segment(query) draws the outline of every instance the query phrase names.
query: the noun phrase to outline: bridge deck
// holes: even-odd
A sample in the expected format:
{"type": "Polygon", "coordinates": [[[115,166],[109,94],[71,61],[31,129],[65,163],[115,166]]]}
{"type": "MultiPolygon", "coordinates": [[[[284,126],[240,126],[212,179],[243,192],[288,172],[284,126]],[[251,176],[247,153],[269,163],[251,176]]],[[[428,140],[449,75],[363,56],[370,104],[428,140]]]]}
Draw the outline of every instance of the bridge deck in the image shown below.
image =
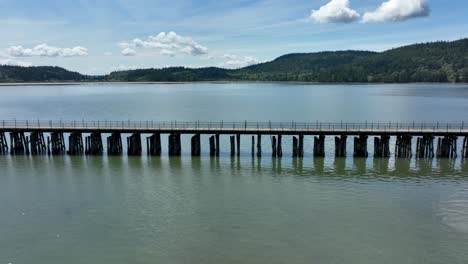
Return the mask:
{"type": "Polygon", "coordinates": [[[160,133],[164,134],[169,133],[192,134],[226,134],[273,135],[277,134],[290,135],[295,135],[299,134],[308,135],[317,135],[321,134],[328,135],[410,135],[414,136],[423,135],[443,136],[448,135],[468,136],[468,127],[465,127],[465,122],[455,123],[399,123],[393,122],[381,123],[373,122],[351,123],[331,123],[315,122],[311,123],[299,122],[201,122],[179,122],[175,121],[165,122],[143,121],[44,121],[6,120],[0,122],[0,132],[22,131],[25,132],[81,132],[85,133],[92,132],[111,133],[115,132],[126,133],[160,133]]]}

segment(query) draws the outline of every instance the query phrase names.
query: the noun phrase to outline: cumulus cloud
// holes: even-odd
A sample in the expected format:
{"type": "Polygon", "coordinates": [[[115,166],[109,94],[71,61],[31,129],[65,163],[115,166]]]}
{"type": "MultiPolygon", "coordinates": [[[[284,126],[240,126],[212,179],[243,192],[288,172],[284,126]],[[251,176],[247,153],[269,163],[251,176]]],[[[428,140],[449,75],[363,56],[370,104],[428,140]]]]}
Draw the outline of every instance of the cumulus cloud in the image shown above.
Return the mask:
{"type": "Polygon", "coordinates": [[[367,23],[370,22],[403,21],[411,18],[429,16],[430,10],[427,0],[388,0],[375,10],[370,12],[366,12],[363,17],[363,22],[367,23]]]}
{"type": "Polygon", "coordinates": [[[18,60],[12,59],[4,59],[0,58],[0,65],[14,66],[18,66],[27,67],[34,65],[32,63],[18,60]]]}
{"type": "Polygon", "coordinates": [[[245,67],[251,65],[260,63],[261,62],[257,59],[253,57],[249,56],[241,56],[230,54],[226,54],[222,56],[226,61],[221,64],[221,67],[230,68],[238,68],[245,67]]]}
{"type": "Polygon", "coordinates": [[[136,38],[129,42],[123,42],[119,44],[121,48],[125,49],[129,48],[136,49],[154,49],[159,50],[161,54],[170,56],[174,56],[178,53],[188,54],[194,56],[204,55],[208,53],[208,48],[196,42],[190,37],[185,36],[181,36],[173,32],[162,32],[155,36],[150,36],[143,40],[143,39],[136,38]]]}
{"type": "Polygon", "coordinates": [[[136,55],[136,51],[132,49],[127,47],[128,48],[126,48],[121,51],[122,55],[127,56],[134,56],[136,55]]]}
{"type": "Polygon", "coordinates": [[[350,8],[350,4],[349,0],[331,0],[329,3],[323,6],[318,10],[312,10],[310,17],[311,20],[318,23],[350,23],[355,21],[360,18],[360,14],[356,11],[350,8]]]}
{"type": "Polygon", "coordinates": [[[29,62],[18,60],[15,58],[1,51],[0,52],[0,65],[15,66],[19,66],[28,67],[34,65],[30,62],[29,62]]]}
{"type": "Polygon", "coordinates": [[[63,48],[50,46],[46,44],[41,44],[31,48],[25,48],[21,46],[13,46],[7,49],[8,54],[14,57],[31,57],[35,56],[44,57],[72,57],[87,56],[88,52],[86,48],[79,46],[74,47],[70,48],[63,48]]]}

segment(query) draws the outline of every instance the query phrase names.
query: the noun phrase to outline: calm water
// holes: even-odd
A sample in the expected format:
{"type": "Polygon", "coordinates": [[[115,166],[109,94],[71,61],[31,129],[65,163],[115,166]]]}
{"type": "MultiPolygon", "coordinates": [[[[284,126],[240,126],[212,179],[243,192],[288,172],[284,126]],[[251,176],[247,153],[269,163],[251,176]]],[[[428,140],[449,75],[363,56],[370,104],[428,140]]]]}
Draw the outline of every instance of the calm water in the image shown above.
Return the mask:
{"type": "MultiPolygon", "coordinates": [[[[284,138],[284,159],[276,160],[269,158],[269,140],[265,138],[263,159],[251,158],[248,137],[243,137],[241,158],[230,159],[227,138],[222,138],[222,156],[216,159],[207,158],[207,137],[202,137],[202,158],[191,158],[186,147],[181,158],[115,157],[22,157],[0,156],[0,263],[287,263],[468,263],[468,161],[372,159],[334,159],[331,138],[327,143],[327,156],[324,160],[311,157],[312,139],[305,137],[305,159],[290,159],[291,139],[284,138]]],[[[468,85],[440,85],[319,86],[275,84],[200,84],[110,85],[0,87],[0,118],[37,119],[163,120],[290,121],[457,121],[468,120],[468,85]]],[[[188,146],[189,138],[184,136],[182,146],[188,146]]]]}

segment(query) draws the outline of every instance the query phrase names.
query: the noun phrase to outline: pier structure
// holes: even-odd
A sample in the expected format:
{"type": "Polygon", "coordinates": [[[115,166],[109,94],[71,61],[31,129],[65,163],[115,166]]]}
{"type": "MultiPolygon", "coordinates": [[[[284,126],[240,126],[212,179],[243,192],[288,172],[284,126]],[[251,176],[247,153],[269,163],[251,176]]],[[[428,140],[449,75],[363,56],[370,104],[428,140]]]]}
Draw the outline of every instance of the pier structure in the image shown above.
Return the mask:
{"type": "Polygon", "coordinates": [[[419,159],[445,158],[454,159],[458,157],[468,158],[468,131],[463,122],[450,124],[430,123],[341,123],[315,123],[249,122],[199,122],[109,121],[35,121],[6,120],[0,122],[0,154],[23,155],[42,155],[47,153],[51,155],[101,155],[105,152],[102,137],[106,137],[107,155],[123,155],[122,135],[126,135],[126,155],[139,156],[143,154],[142,137],[146,137],[146,154],[150,156],[161,156],[163,151],[161,136],[167,135],[167,152],[169,156],[180,156],[183,148],[181,139],[183,135],[191,137],[190,144],[191,156],[202,156],[202,136],[208,136],[208,154],[213,157],[219,157],[221,152],[221,136],[228,137],[229,147],[225,148],[232,157],[241,156],[241,136],[251,136],[251,156],[260,158],[264,154],[262,138],[270,138],[272,158],[283,158],[283,141],[286,136],[292,142],[292,157],[301,158],[309,151],[315,157],[324,157],[326,153],[326,137],[334,138],[334,157],[347,157],[348,138],[353,144],[353,157],[364,158],[369,156],[369,138],[373,139],[373,158],[388,158],[393,155],[397,158],[409,159],[414,156],[419,159]],[[313,144],[309,146],[303,142],[306,137],[311,137],[313,144]],[[391,150],[391,142],[394,142],[393,154],[391,150]],[[461,144],[458,144],[458,139],[462,139],[461,144]]]}

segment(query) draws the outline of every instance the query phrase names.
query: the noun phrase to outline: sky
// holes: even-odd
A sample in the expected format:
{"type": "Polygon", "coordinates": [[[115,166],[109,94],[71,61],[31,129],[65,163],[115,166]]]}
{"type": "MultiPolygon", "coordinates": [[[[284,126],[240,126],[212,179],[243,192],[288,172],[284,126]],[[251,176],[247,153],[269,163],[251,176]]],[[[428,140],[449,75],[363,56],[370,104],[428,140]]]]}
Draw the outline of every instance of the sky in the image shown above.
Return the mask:
{"type": "Polygon", "coordinates": [[[173,66],[200,67],[212,66],[234,68],[271,60],[288,53],[351,49],[381,51],[408,44],[441,40],[453,40],[468,37],[468,0],[240,0],[25,0],[0,0],[0,64],[28,66],[52,65],[87,74],[105,74],[113,71],[140,68],[157,68],[173,66]]]}

